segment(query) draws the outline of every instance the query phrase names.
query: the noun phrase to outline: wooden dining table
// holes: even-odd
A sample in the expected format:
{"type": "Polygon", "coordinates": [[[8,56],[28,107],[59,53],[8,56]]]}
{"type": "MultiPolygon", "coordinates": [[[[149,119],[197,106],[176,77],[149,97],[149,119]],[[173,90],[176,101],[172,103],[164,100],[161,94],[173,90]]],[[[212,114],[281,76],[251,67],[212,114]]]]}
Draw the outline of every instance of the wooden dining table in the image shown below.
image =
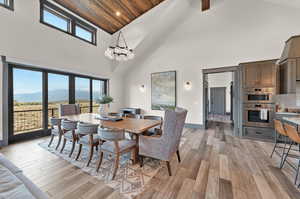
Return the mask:
{"type": "Polygon", "coordinates": [[[140,135],[146,131],[156,126],[157,126],[161,125],[161,121],[145,119],[128,118],[124,117],[119,121],[112,121],[100,120],[99,118],[99,114],[91,113],[84,113],[82,114],[64,116],[61,118],[67,119],[72,121],[85,122],[83,123],[97,124],[105,128],[111,128],[122,129],[129,133],[135,135],[136,145],[137,147],[136,154],[132,154],[132,158],[134,163],[138,163],[138,151],[139,135],[140,135]]]}

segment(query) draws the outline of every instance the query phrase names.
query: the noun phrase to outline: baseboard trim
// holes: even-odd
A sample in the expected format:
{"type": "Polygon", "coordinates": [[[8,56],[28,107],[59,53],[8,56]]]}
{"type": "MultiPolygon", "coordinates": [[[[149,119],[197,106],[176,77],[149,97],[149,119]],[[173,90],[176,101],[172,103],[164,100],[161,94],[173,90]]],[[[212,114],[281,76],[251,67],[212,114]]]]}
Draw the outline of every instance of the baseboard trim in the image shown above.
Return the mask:
{"type": "Polygon", "coordinates": [[[185,128],[201,129],[205,128],[204,127],[204,126],[200,124],[186,123],[185,124],[185,128]]]}
{"type": "Polygon", "coordinates": [[[0,147],[3,147],[8,145],[8,143],[3,140],[0,140],[0,147]]]}

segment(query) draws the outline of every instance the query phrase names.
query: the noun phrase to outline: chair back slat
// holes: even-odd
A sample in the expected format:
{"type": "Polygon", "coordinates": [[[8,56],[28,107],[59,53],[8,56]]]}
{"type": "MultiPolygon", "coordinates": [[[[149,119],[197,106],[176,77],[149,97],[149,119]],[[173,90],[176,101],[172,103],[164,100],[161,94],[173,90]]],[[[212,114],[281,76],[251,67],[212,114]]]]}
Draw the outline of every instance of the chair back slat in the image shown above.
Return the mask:
{"type": "Polygon", "coordinates": [[[60,117],[65,116],[71,115],[75,115],[80,114],[80,105],[78,104],[60,104],[59,107],[59,113],[60,117]]]}
{"type": "Polygon", "coordinates": [[[77,122],[75,121],[66,120],[62,120],[62,128],[65,130],[75,130],[77,127],[77,122]]]}
{"type": "Polygon", "coordinates": [[[77,128],[77,132],[80,134],[86,134],[84,135],[93,134],[97,134],[98,126],[100,125],[92,124],[84,123],[80,122],[79,124],[78,122],[77,128]]]}
{"type": "Polygon", "coordinates": [[[286,130],[286,132],[289,138],[293,141],[299,144],[300,144],[300,137],[296,127],[286,123],[285,122],[284,127],[286,130]]]}
{"type": "Polygon", "coordinates": [[[274,120],[274,124],[276,132],[277,132],[282,135],[285,136],[287,136],[286,130],[285,130],[283,125],[281,121],[279,120],[274,120]]]}
{"type": "Polygon", "coordinates": [[[112,129],[102,128],[98,128],[98,134],[100,138],[100,139],[108,141],[115,141],[124,140],[125,138],[125,131],[122,129],[112,129]]]}

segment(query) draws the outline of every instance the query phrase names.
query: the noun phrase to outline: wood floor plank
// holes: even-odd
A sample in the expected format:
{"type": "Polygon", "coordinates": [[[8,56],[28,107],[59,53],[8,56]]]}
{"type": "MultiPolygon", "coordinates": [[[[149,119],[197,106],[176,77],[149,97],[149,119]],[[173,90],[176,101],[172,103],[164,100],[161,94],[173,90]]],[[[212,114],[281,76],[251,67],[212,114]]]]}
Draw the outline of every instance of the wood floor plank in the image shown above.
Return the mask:
{"type": "Polygon", "coordinates": [[[209,162],[204,160],[201,161],[200,169],[199,169],[195,184],[193,188],[193,191],[197,193],[197,194],[200,199],[204,199],[205,197],[206,189],[208,181],[209,167],[209,162]]]}
{"type": "Polygon", "coordinates": [[[257,175],[252,176],[254,177],[255,182],[257,185],[258,189],[261,194],[261,195],[263,198],[264,199],[277,198],[275,194],[272,189],[271,189],[269,185],[264,177],[257,175]]]}
{"type": "Polygon", "coordinates": [[[193,198],[193,191],[192,187],[194,187],[196,181],[192,179],[186,178],[183,182],[183,183],[178,194],[177,199],[180,199],[193,198]]]}
{"type": "Polygon", "coordinates": [[[233,190],[232,186],[231,181],[224,179],[220,178],[219,183],[219,198],[222,199],[233,199],[233,190]]]}

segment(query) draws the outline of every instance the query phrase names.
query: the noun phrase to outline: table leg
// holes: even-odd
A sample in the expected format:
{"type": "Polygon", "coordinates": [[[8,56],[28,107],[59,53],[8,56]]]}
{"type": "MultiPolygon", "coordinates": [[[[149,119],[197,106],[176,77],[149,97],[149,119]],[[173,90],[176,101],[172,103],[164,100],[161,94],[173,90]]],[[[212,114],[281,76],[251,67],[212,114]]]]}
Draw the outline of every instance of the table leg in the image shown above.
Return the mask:
{"type": "Polygon", "coordinates": [[[136,136],[136,140],[135,138],[136,144],[136,148],[132,154],[131,152],[131,158],[133,162],[133,164],[137,164],[139,160],[138,156],[139,152],[139,145],[138,147],[139,141],[139,135],[138,134],[134,135],[136,136]]]}

